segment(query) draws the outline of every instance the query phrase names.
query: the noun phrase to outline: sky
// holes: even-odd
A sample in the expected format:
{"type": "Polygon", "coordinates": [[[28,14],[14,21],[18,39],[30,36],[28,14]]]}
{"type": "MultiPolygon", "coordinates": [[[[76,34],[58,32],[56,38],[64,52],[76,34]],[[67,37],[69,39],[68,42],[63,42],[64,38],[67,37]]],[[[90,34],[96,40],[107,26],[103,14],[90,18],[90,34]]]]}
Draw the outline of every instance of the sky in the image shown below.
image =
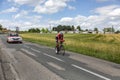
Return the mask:
{"type": "Polygon", "coordinates": [[[79,25],[83,29],[91,29],[98,28],[99,30],[103,30],[103,28],[112,27],[112,25],[115,29],[116,30],[120,30],[120,0],[0,0],[0,24],[2,24],[5,28],[10,29],[15,29],[15,27],[19,27],[20,30],[27,30],[31,28],[40,28],[40,29],[44,27],[49,29],[51,25],[51,27],[53,27],[59,25],[74,25],[75,27],[79,25]]]}

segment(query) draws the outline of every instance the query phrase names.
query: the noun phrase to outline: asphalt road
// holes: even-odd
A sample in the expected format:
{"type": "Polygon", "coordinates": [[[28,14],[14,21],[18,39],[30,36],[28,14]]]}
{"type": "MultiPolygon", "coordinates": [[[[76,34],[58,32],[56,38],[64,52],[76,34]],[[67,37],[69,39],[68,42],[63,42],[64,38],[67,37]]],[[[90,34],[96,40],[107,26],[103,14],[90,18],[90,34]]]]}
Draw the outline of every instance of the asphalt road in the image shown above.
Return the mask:
{"type": "Polygon", "coordinates": [[[3,50],[5,50],[5,54],[7,53],[10,58],[12,66],[13,71],[18,80],[120,80],[120,65],[109,62],[108,62],[94,58],[82,55],[80,55],[70,52],[66,52],[65,56],[62,56],[60,53],[59,55],[55,54],[55,50],[52,48],[31,43],[27,42],[23,42],[23,44],[16,43],[10,44],[6,42],[6,36],[4,35],[0,35],[1,41],[3,45],[3,50]]]}

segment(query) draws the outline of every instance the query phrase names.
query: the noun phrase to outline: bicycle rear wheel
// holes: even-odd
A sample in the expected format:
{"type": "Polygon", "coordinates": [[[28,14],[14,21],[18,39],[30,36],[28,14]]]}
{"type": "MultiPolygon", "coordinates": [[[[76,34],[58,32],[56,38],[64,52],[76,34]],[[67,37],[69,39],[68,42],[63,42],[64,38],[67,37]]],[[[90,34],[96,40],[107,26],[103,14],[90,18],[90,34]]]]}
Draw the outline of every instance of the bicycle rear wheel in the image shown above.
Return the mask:
{"type": "Polygon", "coordinates": [[[65,49],[63,45],[61,45],[60,50],[60,55],[61,53],[64,57],[65,53],[65,49]]]}

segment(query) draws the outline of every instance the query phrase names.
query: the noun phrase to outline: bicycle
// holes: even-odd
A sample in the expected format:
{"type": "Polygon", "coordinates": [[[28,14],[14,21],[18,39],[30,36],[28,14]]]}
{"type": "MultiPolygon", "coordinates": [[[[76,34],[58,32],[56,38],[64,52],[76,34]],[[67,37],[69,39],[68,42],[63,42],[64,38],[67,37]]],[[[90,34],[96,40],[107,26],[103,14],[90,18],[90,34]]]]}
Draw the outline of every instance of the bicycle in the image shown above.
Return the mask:
{"type": "Polygon", "coordinates": [[[64,57],[65,53],[65,48],[63,43],[60,43],[59,45],[55,47],[55,50],[56,54],[62,54],[64,57]]]}

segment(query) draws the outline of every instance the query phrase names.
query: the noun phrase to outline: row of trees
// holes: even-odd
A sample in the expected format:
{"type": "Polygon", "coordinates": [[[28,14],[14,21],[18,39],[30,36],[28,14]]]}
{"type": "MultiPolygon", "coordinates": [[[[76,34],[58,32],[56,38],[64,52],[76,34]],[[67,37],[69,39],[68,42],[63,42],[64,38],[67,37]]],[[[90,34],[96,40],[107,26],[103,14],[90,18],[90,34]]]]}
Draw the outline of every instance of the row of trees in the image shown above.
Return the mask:
{"type": "MultiPolygon", "coordinates": [[[[94,28],[93,30],[89,30],[89,29],[82,30],[80,26],[77,26],[75,29],[74,25],[70,26],[71,25],[58,25],[57,27],[53,27],[52,30],[53,31],[58,31],[56,32],[63,31],[76,31],[74,30],[83,31],[89,31],[87,32],[92,31],[96,31],[97,34],[99,32],[98,28],[94,28]]],[[[47,33],[52,31],[48,30],[48,28],[41,28],[43,29],[36,28],[32,28],[30,29],[26,32],[38,33],[42,32],[40,33],[47,33]]],[[[105,34],[106,32],[113,33],[120,33],[120,30],[115,31],[114,27],[112,26],[113,27],[104,28],[103,31],[105,34]]],[[[3,27],[0,23],[0,32],[4,32],[3,33],[7,31],[9,31],[5,28],[3,28],[3,27]]]]}
{"type": "Polygon", "coordinates": [[[103,29],[104,33],[109,32],[114,33],[115,31],[116,30],[112,27],[108,27],[110,28],[105,28],[103,29]]]}
{"type": "MultiPolygon", "coordinates": [[[[58,25],[57,27],[53,27],[52,30],[53,31],[58,31],[56,32],[63,31],[75,31],[77,28],[77,30],[82,31],[81,27],[79,26],[78,25],[76,29],[75,28],[72,24],[72,26],[66,25],[58,25]]],[[[43,29],[36,28],[32,28],[28,30],[28,32],[37,33],[41,33],[39,32],[43,33],[47,33],[52,31],[48,30],[48,28],[41,28],[43,29]]]]}
{"type": "Polygon", "coordinates": [[[29,32],[36,33],[40,33],[40,32],[44,33],[48,33],[50,31],[46,28],[47,29],[43,28],[42,29],[36,28],[32,28],[27,31],[29,32]]]}
{"type": "MultiPolygon", "coordinates": [[[[57,32],[62,31],[75,31],[75,29],[74,25],[70,26],[71,25],[58,25],[57,27],[53,27],[52,30],[55,31],[59,31],[57,32]]],[[[77,26],[76,30],[77,28],[80,32],[81,31],[81,27],[79,26],[77,26]]]]}
{"type": "Polygon", "coordinates": [[[0,33],[4,33],[8,32],[7,28],[3,28],[3,27],[0,23],[0,33]]]}
{"type": "MultiPolygon", "coordinates": [[[[77,31],[75,30],[83,32],[81,31],[87,31],[91,33],[93,31],[95,31],[97,34],[99,32],[98,28],[94,28],[93,30],[88,29],[82,30],[80,26],[77,26],[76,28],[72,25],[73,26],[67,25],[59,25],[56,27],[54,27],[53,26],[52,31],[58,31],[56,32],[63,31],[77,31]]],[[[38,33],[43,32],[41,33],[45,33],[52,32],[47,29],[49,28],[41,28],[43,29],[36,28],[32,28],[27,31],[29,32],[38,33]]],[[[120,31],[117,31],[115,32],[115,29],[112,27],[107,27],[109,28],[104,28],[103,31],[104,33],[108,32],[111,33],[120,33],[120,31]]]]}
{"type": "MultiPolygon", "coordinates": [[[[72,25],[73,26],[67,25],[58,25],[57,27],[53,27],[53,29],[51,30],[55,31],[59,31],[57,32],[62,31],[76,31],[74,30],[83,31],[89,31],[87,32],[95,31],[97,34],[99,31],[99,29],[98,28],[94,28],[93,30],[88,29],[82,30],[80,26],[77,26],[76,28],[72,25]]],[[[112,26],[113,27],[104,28],[103,31],[104,33],[108,33],[106,32],[111,33],[120,33],[120,30],[115,31],[114,27],[112,26]]]]}
{"type": "Polygon", "coordinates": [[[0,25],[0,30],[1,32],[3,28],[1,24],[0,25]]]}

